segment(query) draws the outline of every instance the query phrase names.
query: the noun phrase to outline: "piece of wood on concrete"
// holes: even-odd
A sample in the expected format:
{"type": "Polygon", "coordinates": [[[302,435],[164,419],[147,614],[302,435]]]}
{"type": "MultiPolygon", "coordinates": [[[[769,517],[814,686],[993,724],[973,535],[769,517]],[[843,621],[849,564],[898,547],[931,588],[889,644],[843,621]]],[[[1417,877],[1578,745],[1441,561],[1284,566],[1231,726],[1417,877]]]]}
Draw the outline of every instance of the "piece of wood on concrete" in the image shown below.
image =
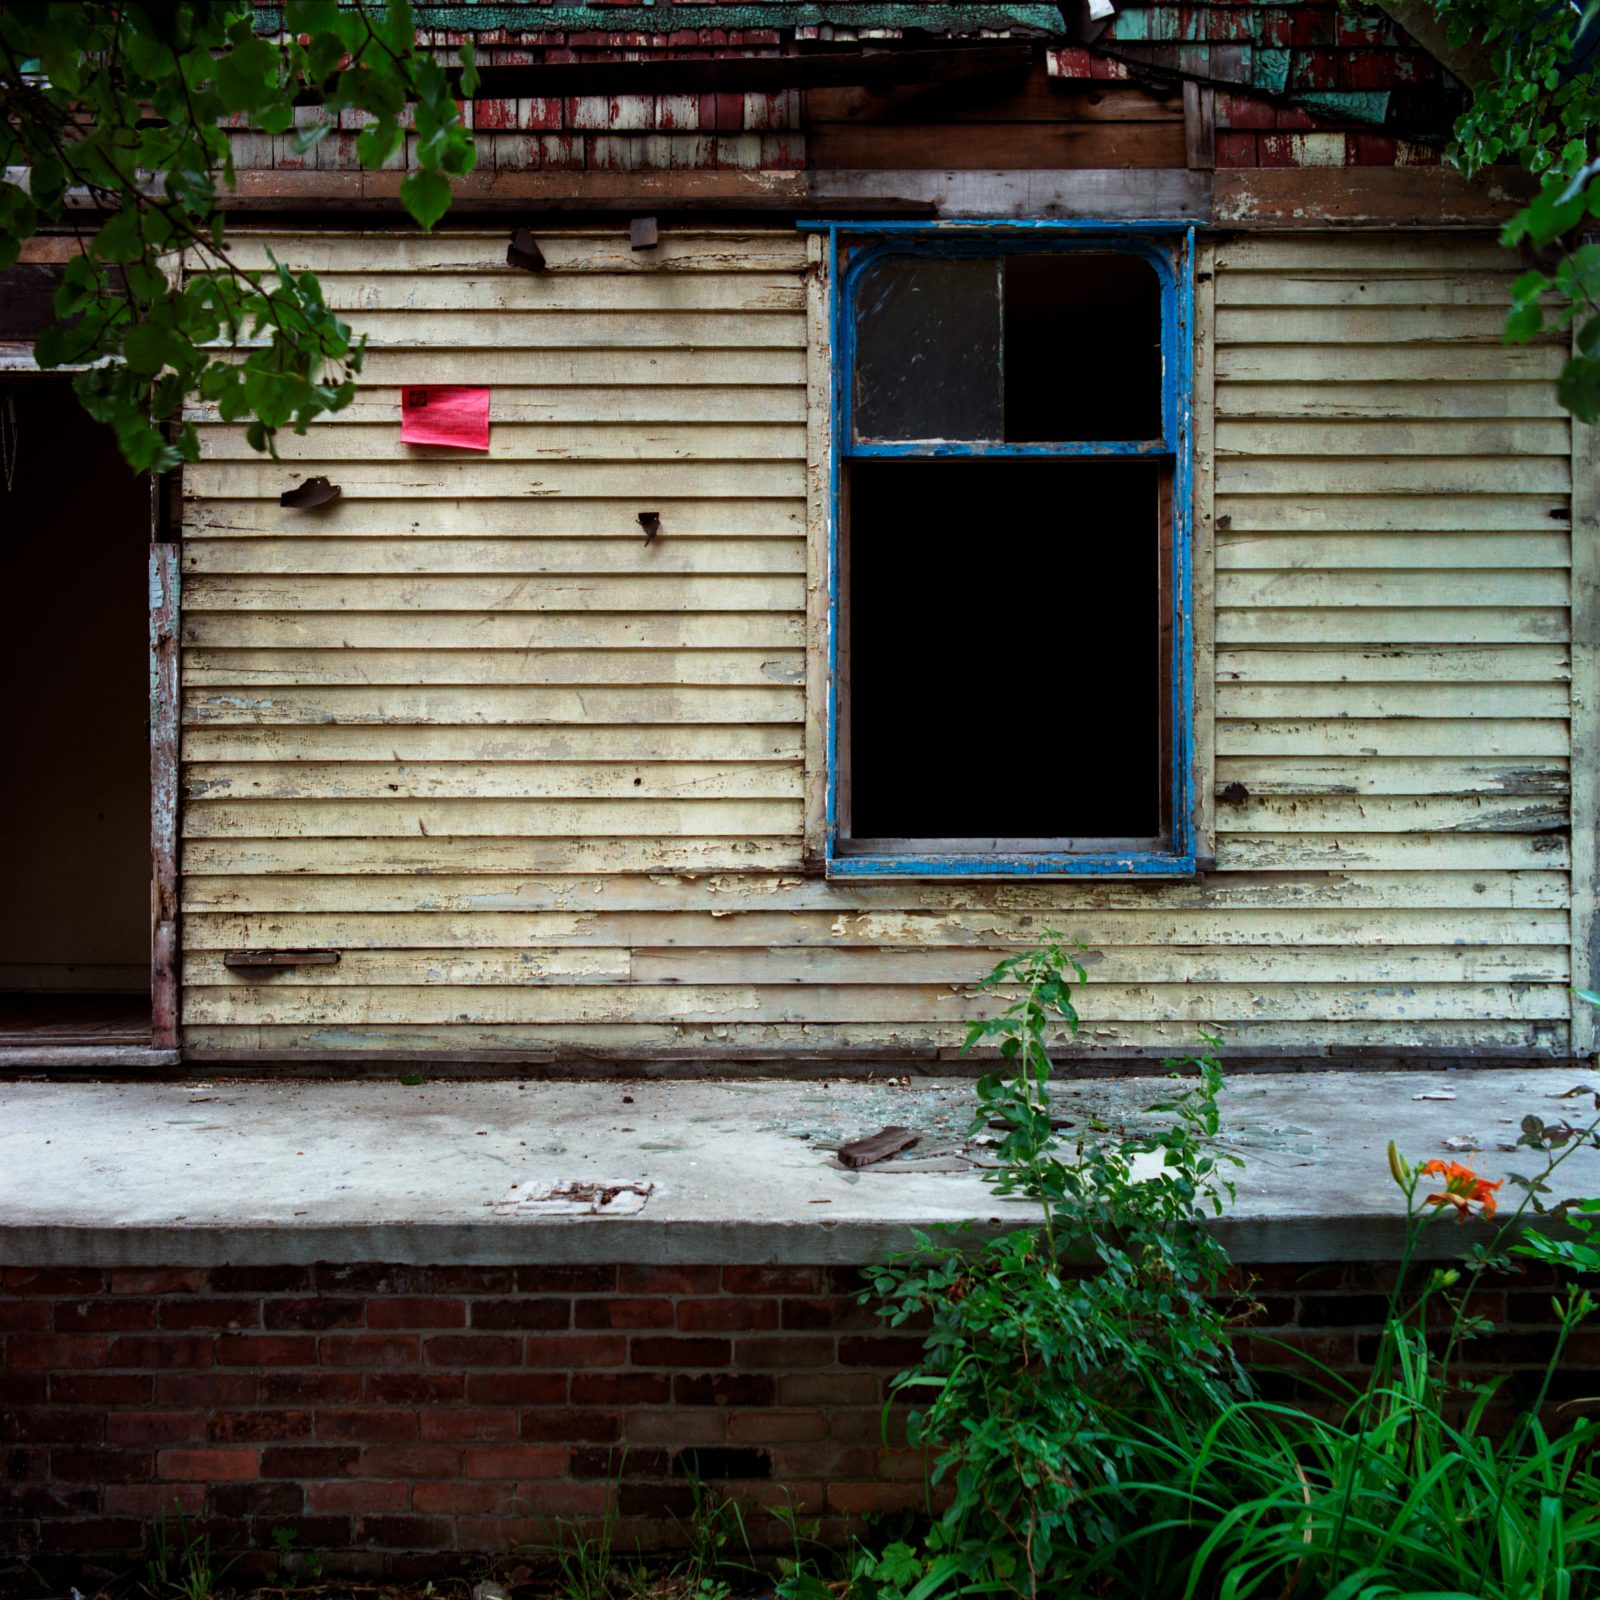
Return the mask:
{"type": "Polygon", "coordinates": [[[920,1134],[911,1128],[891,1124],[873,1135],[845,1143],[836,1152],[840,1164],[851,1169],[864,1168],[883,1161],[920,1141],[920,1134]]]}

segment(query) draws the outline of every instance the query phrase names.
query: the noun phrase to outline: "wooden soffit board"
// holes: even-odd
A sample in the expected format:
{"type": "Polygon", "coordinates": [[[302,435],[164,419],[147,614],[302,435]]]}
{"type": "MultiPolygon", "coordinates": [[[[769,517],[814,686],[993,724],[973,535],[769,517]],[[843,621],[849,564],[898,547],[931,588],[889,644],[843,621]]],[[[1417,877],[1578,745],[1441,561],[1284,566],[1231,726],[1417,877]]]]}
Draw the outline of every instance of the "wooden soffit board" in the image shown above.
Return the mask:
{"type": "MultiPolygon", "coordinates": [[[[1531,194],[1531,179],[1510,171],[1471,184],[1449,168],[1299,168],[1202,171],[1111,168],[1010,171],[832,170],[827,171],[475,172],[455,185],[454,215],[580,213],[737,213],[783,217],[903,216],[1115,220],[1161,218],[1244,229],[1339,227],[1437,228],[1494,226],[1512,215],[1531,194]]],[[[399,213],[400,172],[243,171],[225,209],[234,214],[399,213]]]]}

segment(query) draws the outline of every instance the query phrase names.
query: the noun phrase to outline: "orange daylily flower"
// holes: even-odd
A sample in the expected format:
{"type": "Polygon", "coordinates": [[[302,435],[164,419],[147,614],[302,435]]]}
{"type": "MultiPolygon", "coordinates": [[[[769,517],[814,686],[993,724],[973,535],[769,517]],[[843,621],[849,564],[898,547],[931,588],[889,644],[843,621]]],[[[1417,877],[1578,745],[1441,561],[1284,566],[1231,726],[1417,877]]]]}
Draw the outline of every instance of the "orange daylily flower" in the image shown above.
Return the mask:
{"type": "Polygon", "coordinates": [[[1470,1168],[1457,1162],[1434,1159],[1424,1164],[1421,1169],[1422,1174],[1444,1176],[1445,1192],[1425,1197],[1425,1203],[1436,1206],[1449,1205],[1456,1207],[1458,1221],[1465,1221],[1474,1205],[1478,1206],[1484,1219],[1493,1217],[1497,1208],[1496,1191],[1503,1185],[1503,1181],[1491,1181],[1481,1178],[1470,1168]]]}

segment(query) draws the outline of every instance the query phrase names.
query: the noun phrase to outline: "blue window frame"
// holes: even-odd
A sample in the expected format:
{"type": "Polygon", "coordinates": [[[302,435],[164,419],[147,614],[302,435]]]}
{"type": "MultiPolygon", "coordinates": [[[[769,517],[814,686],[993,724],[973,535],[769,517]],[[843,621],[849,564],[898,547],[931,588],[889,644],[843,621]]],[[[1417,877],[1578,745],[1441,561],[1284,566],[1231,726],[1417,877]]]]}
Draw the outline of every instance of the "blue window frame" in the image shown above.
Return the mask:
{"type": "MultiPolygon", "coordinates": [[[[826,872],[839,877],[1185,876],[1195,873],[1190,498],[1194,230],[1184,222],[802,224],[827,235],[834,371],[829,547],[826,872]],[[1132,536],[1152,540],[1136,580],[1086,597],[1075,592],[1074,575],[1093,545],[1067,540],[1060,566],[1018,572],[1035,608],[1053,608],[1058,587],[1064,640],[1086,607],[1102,640],[1118,638],[1118,605],[1148,633],[1134,704],[1150,705],[1149,736],[1159,746],[1130,829],[1098,821],[1091,828],[986,829],[984,838],[945,834],[938,823],[902,830],[871,825],[894,811],[876,802],[889,780],[875,776],[871,808],[851,763],[895,767],[875,735],[894,724],[894,694],[917,695],[916,672],[908,666],[903,686],[877,667],[871,725],[855,705],[866,694],[851,671],[872,620],[852,619],[853,587],[872,592],[873,617],[895,610],[894,561],[911,574],[904,614],[929,592],[919,561],[918,527],[940,523],[944,485],[962,487],[948,502],[952,516],[993,503],[1037,537],[1071,529],[1069,503],[1087,481],[1103,508],[1119,483],[1129,485],[1132,536]],[[1016,327],[1051,329],[1044,343],[1018,337],[1012,368],[988,377],[990,359],[1005,369],[1002,309],[989,309],[990,267],[997,298],[1040,276],[1040,257],[1072,254],[1153,270],[1159,301],[1159,349],[1130,355],[1158,391],[1131,437],[1043,437],[1038,426],[1011,428],[1010,370],[1034,369],[1035,393],[1046,393],[1053,352],[1072,348],[1066,313],[1047,325],[1016,315],[1016,327]],[[953,355],[932,354],[943,383],[927,378],[929,312],[896,323],[893,297],[922,292],[924,306],[936,300],[947,284],[960,314],[945,317],[953,355]],[[997,465],[957,467],[968,478],[899,475],[891,464],[920,461],[1021,464],[1033,487],[997,465]],[[906,371],[884,375],[898,347],[906,349],[906,371]],[[1126,475],[1084,479],[1098,461],[1126,475]],[[949,426],[952,413],[983,414],[976,424],[949,426]],[[857,560],[851,544],[871,537],[873,555],[857,560]],[[991,385],[1008,420],[995,425],[991,385]],[[898,406],[902,425],[882,425],[898,406]],[[1020,500],[1005,485],[1023,482],[1020,500]]],[[[993,653],[970,667],[998,678],[993,728],[952,727],[947,751],[929,742],[923,770],[899,769],[908,793],[932,786],[1004,731],[1020,681],[1049,682],[1059,664],[1039,657],[1037,637],[995,674],[993,653]]],[[[948,585],[950,608],[927,612],[943,628],[928,643],[944,672],[961,671],[963,575],[1008,559],[1002,523],[968,529],[963,544],[944,528],[939,582],[948,585]]],[[[1068,798],[1095,784],[1115,792],[1118,772],[1096,770],[1096,749],[1072,749],[1069,711],[1052,759],[1044,739],[1023,810],[1032,820],[1085,809],[1068,798]]],[[[1071,311],[1103,359],[1115,320],[1077,303],[1071,311]]],[[[1096,373],[1062,371],[1061,384],[1094,385],[1096,373]]],[[[1075,697],[1095,694],[1093,662],[1075,697]]],[[[1115,524],[1096,531],[1113,545],[1125,535],[1115,524]]],[[[918,707],[922,728],[937,727],[936,713],[918,707]]]]}

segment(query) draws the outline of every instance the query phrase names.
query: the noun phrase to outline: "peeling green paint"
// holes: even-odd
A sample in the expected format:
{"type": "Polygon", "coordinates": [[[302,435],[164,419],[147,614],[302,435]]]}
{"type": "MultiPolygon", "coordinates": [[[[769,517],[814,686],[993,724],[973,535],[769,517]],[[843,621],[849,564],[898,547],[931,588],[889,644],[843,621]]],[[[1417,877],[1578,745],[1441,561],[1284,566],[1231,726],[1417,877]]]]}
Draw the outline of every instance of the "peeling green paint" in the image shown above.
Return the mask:
{"type": "Polygon", "coordinates": [[[1269,94],[1282,95],[1287,90],[1292,52],[1286,49],[1255,47],[1252,52],[1251,83],[1254,88],[1269,94]]]}
{"type": "MultiPolygon", "coordinates": [[[[1061,5],[1041,3],[989,3],[939,4],[862,0],[858,3],[796,3],[792,0],[731,0],[727,3],[614,5],[556,4],[475,4],[467,6],[417,6],[418,27],[460,31],[591,31],[621,33],[705,30],[741,31],[821,26],[866,29],[905,29],[952,35],[988,30],[1060,35],[1066,31],[1061,5]]],[[[274,34],[284,30],[283,8],[274,6],[257,9],[254,26],[257,33],[274,34]]]]}
{"type": "Polygon", "coordinates": [[[1292,96],[1293,102],[1309,110],[1381,126],[1385,124],[1388,116],[1390,96],[1387,91],[1299,91],[1292,96]]]}

